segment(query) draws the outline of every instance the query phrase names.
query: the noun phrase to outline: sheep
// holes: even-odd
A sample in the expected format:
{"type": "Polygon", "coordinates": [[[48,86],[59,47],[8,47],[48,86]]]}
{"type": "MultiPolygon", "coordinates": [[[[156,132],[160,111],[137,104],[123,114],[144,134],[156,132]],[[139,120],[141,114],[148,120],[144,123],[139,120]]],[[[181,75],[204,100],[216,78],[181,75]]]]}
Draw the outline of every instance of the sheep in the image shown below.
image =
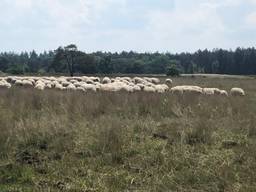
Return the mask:
{"type": "Polygon", "coordinates": [[[114,92],[116,90],[112,83],[108,84],[101,84],[100,87],[100,91],[114,92]]]}
{"type": "Polygon", "coordinates": [[[56,84],[55,87],[55,89],[62,90],[64,90],[64,87],[60,84],[56,84]]]}
{"type": "Polygon", "coordinates": [[[91,84],[83,84],[80,86],[86,90],[96,92],[97,90],[95,85],[91,84]]]}
{"type": "Polygon", "coordinates": [[[220,90],[220,95],[223,96],[228,97],[228,94],[226,90],[220,90]]]}
{"type": "Polygon", "coordinates": [[[107,77],[104,77],[102,81],[103,84],[106,84],[111,83],[111,79],[107,77]]]}
{"type": "Polygon", "coordinates": [[[133,92],[133,89],[129,86],[121,86],[119,91],[132,92],[133,92]]]}
{"type": "Polygon", "coordinates": [[[81,82],[77,82],[72,85],[75,85],[76,87],[80,87],[85,83],[81,82]]]}
{"type": "Polygon", "coordinates": [[[68,82],[71,82],[73,84],[79,82],[77,80],[73,79],[72,79],[68,82]]]}
{"type": "Polygon", "coordinates": [[[28,87],[33,87],[34,86],[32,82],[28,80],[23,80],[21,83],[22,86],[26,87],[30,88],[28,87]]]}
{"type": "Polygon", "coordinates": [[[11,88],[11,84],[4,80],[1,80],[0,83],[0,88],[7,88],[7,89],[11,88]]]}
{"type": "Polygon", "coordinates": [[[123,77],[120,79],[127,81],[127,82],[131,82],[133,80],[129,77],[123,77]]]}
{"type": "Polygon", "coordinates": [[[181,95],[185,93],[190,93],[194,94],[199,95],[203,93],[203,89],[201,87],[195,86],[189,86],[186,85],[182,86],[178,86],[171,88],[171,93],[181,95]]]}
{"type": "Polygon", "coordinates": [[[230,92],[231,96],[245,96],[245,93],[243,89],[239,88],[232,88],[230,92]]]}
{"type": "Polygon", "coordinates": [[[204,94],[207,95],[215,95],[228,96],[227,92],[225,90],[221,90],[217,88],[204,88],[203,91],[204,94]]]}
{"type": "Polygon", "coordinates": [[[161,85],[157,85],[155,86],[156,92],[160,93],[164,93],[164,92],[168,91],[169,87],[167,85],[163,84],[161,85]]]}
{"type": "Polygon", "coordinates": [[[53,84],[47,83],[45,84],[45,88],[50,89],[54,86],[51,85],[53,84]]]}
{"type": "Polygon", "coordinates": [[[216,91],[215,88],[203,88],[203,94],[210,96],[210,95],[214,95],[216,91]]]}
{"type": "Polygon", "coordinates": [[[68,90],[70,90],[75,91],[76,89],[76,87],[72,84],[71,83],[65,88],[68,90]]]}
{"type": "Polygon", "coordinates": [[[62,86],[65,87],[69,86],[71,84],[67,81],[61,81],[62,86]]]}
{"type": "Polygon", "coordinates": [[[136,92],[141,91],[141,87],[137,85],[134,85],[133,87],[133,91],[136,92]]]}
{"type": "Polygon", "coordinates": [[[141,78],[137,77],[134,77],[133,80],[134,83],[137,84],[143,84],[145,80],[141,78]]]}
{"type": "Polygon", "coordinates": [[[157,78],[151,78],[151,82],[154,84],[159,84],[160,82],[161,81],[157,78]]]}
{"type": "Polygon", "coordinates": [[[152,87],[145,86],[143,90],[143,91],[147,92],[151,92],[152,93],[156,92],[156,89],[152,87]]]}
{"type": "Polygon", "coordinates": [[[81,87],[77,87],[76,89],[77,91],[86,92],[85,88],[81,87]]]}
{"type": "Polygon", "coordinates": [[[37,83],[39,84],[36,84],[35,89],[40,90],[44,90],[45,88],[45,84],[41,83],[37,83]]]}
{"type": "Polygon", "coordinates": [[[173,82],[171,79],[166,79],[165,82],[169,87],[171,87],[173,82]]]}
{"type": "Polygon", "coordinates": [[[91,79],[87,79],[85,82],[88,84],[94,84],[95,82],[91,79]]]}
{"type": "Polygon", "coordinates": [[[100,78],[98,77],[89,77],[90,80],[94,82],[100,82],[100,78]]]}
{"type": "Polygon", "coordinates": [[[14,84],[16,86],[22,86],[23,85],[22,80],[16,80],[14,84]]]}
{"type": "Polygon", "coordinates": [[[8,78],[7,76],[5,80],[9,83],[13,83],[11,84],[15,83],[16,80],[15,77],[8,76],[8,78]]]}
{"type": "Polygon", "coordinates": [[[139,84],[141,83],[137,84],[137,87],[138,85],[141,89],[142,91],[144,89],[145,85],[143,84],[139,84]]]}

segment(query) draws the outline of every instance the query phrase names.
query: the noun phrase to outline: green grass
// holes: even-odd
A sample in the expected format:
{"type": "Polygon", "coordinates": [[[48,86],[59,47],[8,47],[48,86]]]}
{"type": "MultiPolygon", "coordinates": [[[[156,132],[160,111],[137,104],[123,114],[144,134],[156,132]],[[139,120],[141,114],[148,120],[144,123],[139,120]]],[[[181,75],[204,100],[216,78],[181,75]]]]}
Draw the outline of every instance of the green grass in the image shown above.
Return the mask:
{"type": "Polygon", "coordinates": [[[41,92],[28,89],[22,89],[0,90],[0,191],[119,191],[213,191],[256,191],[256,117],[256,80],[247,79],[174,78],[175,85],[190,84],[227,89],[234,87],[243,87],[248,95],[241,98],[197,97],[190,95],[178,98],[169,94],[129,93],[92,93],[62,92],[51,90],[41,92]]]}

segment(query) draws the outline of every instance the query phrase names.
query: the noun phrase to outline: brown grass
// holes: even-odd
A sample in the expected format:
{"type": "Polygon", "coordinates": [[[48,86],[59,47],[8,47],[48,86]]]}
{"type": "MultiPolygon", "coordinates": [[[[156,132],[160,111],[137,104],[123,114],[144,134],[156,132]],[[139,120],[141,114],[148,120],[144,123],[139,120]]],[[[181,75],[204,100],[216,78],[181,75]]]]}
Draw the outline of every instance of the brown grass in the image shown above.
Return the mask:
{"type": "Polygon", "coordinates": [[[242,98],[198,97],[189,95],[184,97],[176,97],[169,94],[128,93],[93,93],[63,92],[48,90],[43,92],[27,89],[0,90],[0,191],[256,191],[256,151],[256,123],[255,119],[256,109],[256,80],[207,79],[201,78],[179,78],[174,80],[175,84],[191,84],[228,89],[232,87],[243,87],[248,95],[242,98]]]}

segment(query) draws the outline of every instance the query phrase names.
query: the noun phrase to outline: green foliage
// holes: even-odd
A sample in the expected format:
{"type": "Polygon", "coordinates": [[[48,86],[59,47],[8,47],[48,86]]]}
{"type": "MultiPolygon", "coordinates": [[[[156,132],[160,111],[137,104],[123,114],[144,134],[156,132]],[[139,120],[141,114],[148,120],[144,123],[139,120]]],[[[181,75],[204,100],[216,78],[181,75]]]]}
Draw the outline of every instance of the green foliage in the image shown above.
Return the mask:
{"type": "Polygon", "coordinates": [[[15,75],[19,75],[24,74],[25,70],[25,69],[24,65],[20,64],[13,64],[15,65],[11,65],[6,71],[8,73],[15,75]]]}
{"type": "Polygon", "coordinates": [[[180,76],[181,71],[178,67],[178,66],[180,63],[180,62],[176,60],[172,60],[170,63],[170,64],[166,69],[166,75],[169,76],[174,76],[172,77],[176,76],[180,76]]]}
{"type": "Polygon", "coordinates": [[[47,73],[51,72],[60,73],[64,73],[72,75],[77,74],[92,74],[96,73],[107,74],[115,74],[119,73],[130,74],[166,74],[166,69],[170,67],[171,64],[175,64],[181,73],[203,73],[238,74],[251,75],[256,74],[256,48],[248,48],[246,49],[238,48],[234,51],[219,49],[215,49],[211,51],[207,50],[199,50],[194,53],[182,53],[178,54],[164,53],[146,53],[126,52],[124,51],[120,53],[98,52],[88,54],[79,50],[75,45],[72,44],[64,47],[60,47],[54,51],[44,52],[39,54],[34,51],[30,52],[23,52],[19,54],[13,53],[0,53],[0,70],[4,72],[10,71],[17,74],[19,70],[15,70],[13,65],[22,64],[28,67],[23,71],[26,73],[37,73],[41,70],[43,70],[47,73]]]}

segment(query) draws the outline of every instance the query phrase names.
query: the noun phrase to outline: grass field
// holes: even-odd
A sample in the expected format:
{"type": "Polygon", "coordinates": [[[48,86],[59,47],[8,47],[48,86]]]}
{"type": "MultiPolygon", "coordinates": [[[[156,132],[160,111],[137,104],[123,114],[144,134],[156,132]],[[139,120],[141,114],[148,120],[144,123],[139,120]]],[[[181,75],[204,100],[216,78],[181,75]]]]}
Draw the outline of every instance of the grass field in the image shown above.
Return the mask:
{"type": "Polygon", "coordinates": [[[94,93],[62,92],[47,90],[42,92],[30,89],[14,88],[7,90],[0,90],[0,191],[24,192],[31,191],[131,191],[179,191],[184,192],[220,191],[234,192],[243,191],[247,192],[256,190],[256,79],[229,79],[193,77],[174,78],[174,85],[198,85],[204,87],[215,87],[228,90],[233,87],[242,87],[246,93],[246,97],[208,97],[188,95],[181,97],[174,96],[169,93],[163,94],[137,93],[94,93]]]}

